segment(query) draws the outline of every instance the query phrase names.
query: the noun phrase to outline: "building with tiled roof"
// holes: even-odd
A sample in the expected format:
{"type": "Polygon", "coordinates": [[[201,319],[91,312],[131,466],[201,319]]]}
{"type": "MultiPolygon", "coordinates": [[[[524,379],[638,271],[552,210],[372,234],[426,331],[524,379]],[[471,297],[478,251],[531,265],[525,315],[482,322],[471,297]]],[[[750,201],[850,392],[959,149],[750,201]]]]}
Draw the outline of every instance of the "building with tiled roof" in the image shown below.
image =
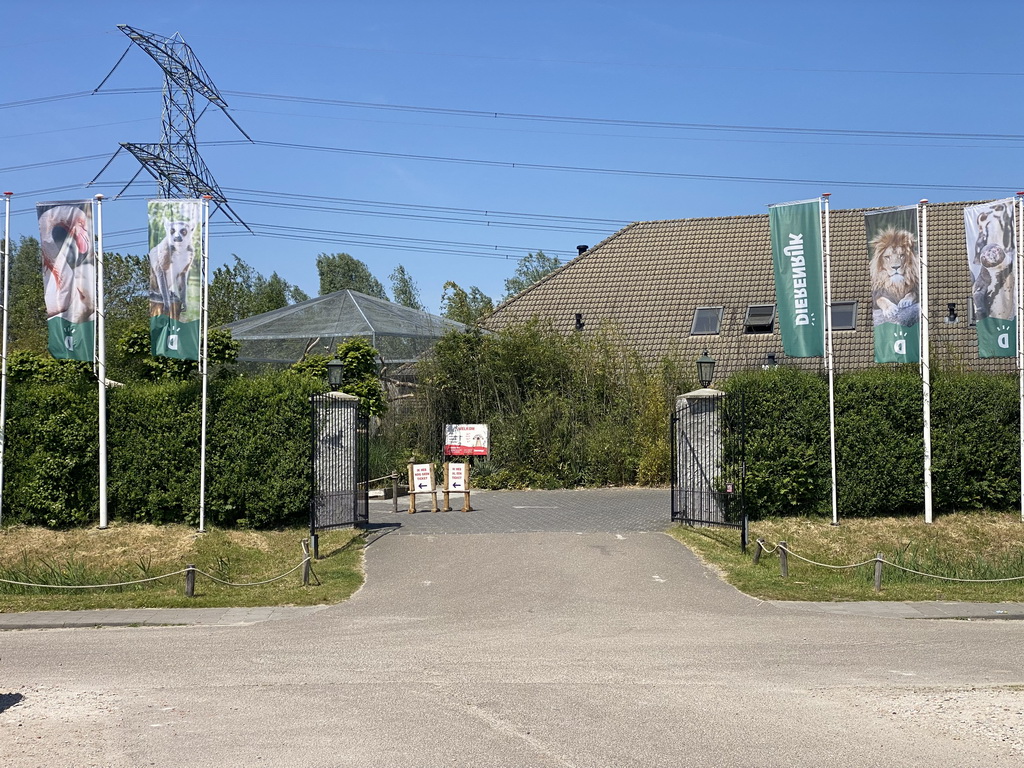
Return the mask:
{"type": "MultiPolygon", "coordinates": [[[[824,371],[823,359],[785,357],[774,314],[775,296],[768,213],[760,215],[640,222],[629,225],[500,305],[484,324],[494,330],[539,317],[561,333],[594,333],[604,328],[617,335],[651,364],[667,356],[693,361],[706,349],[717,361],[715,379],[771,362],[824,371]]],[[[980,359],[975,331],[963,215],[963,208],[974,203],[944,203],[927,205],[927,242],[930,337],[932,365],[995,372],[1015,372],[1015,358],[980,359]],[[956,322],[948,322],[952,303],[956,322]]],[[[864,215],[869,209],[831,210],[830,217],[834,348],[837,373],[873,365],[873,336],[869,264],[864,215]]]]}

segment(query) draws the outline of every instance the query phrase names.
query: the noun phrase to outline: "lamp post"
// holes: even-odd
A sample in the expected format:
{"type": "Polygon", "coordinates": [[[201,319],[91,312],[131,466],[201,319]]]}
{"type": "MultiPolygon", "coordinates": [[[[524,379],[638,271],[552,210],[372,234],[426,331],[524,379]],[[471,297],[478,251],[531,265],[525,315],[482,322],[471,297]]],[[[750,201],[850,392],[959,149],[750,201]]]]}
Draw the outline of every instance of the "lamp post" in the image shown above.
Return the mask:
{"type": "Polygon", "coordinates": [[[333,358],[326,364],[328,384],[331,390],[335,392],[339,390],[342,383],[344,372],[344,365],[343,361],[337,358],[333,358]]]}
{"type": "Polygon", "coordinates": [[[716,362],[713,358],[709,356],[707,349],[705,349],[701,357],[696,360],[698,380],[703,388],[708,388],[712,382],[714,369],[716,362]]]}

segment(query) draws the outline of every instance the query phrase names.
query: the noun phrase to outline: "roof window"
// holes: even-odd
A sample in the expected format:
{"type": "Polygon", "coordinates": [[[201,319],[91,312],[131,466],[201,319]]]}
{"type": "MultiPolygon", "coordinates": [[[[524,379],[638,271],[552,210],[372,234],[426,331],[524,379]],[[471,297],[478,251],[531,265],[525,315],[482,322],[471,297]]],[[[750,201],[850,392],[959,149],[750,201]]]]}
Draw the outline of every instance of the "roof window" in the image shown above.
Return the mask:
{"type": "Polygon", "coordinates": [[[769,305],[751,305],[747,307],[744,323],[744,332],[748,334],[769,334],[773,332],[776,309],[775,304],[769,305]]]}
{"type": "Polygon", "coordinates": [[[691,328],[691,335],[716,335],[720,333],[722,319],[724,307],[699,307],[695,310],[693,322],[691,328]]]}
{"type": "Polygon", "coordinates": [[[856,330],[857,301],[845,301],[843,302],[832,302],[831,307],[831,324],[832,330],[856,330]]]}

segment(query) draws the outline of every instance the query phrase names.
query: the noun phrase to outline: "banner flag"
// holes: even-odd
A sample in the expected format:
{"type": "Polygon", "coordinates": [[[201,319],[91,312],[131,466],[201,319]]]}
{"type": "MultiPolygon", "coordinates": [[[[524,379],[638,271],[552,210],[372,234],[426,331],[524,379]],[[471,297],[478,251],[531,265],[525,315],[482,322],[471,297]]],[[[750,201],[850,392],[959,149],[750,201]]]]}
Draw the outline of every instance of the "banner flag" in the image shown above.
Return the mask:
{"type": "Polygon", "coordinates": [[[48,330],[48,350],[54,358],[90,361],[94,359],[96,312],[96,282],[97,278],[92,201],[39,203],[36,207],[40,234],[41,263],[48,330]]]}
{"type": "Polygon", "coordinates": [[[965,208],[964,215],[968,260],[972,283],[971,293],[981,358],[1013,357],[1017,356],[1017,307],[1015,221],[1015,206],[1012,198],[965,208]]]}
{"type": "Polygon", "coordinates": [[[920,261],[917,206],[865,214],[866,237],[869,255],[874,335],[874,358],[876,363],[916,363],[920,361],[920,261]]]}
{"type": "Polygon", "coordinates": [[[201,258],[203,244],[201,206],[201,200],[163,200],[148,200],[150,283],[150,334],[152,355],[178,359],[199,360],[202,277],[201,258]]]}
{"type": "Polygon", "coordinates": [[[774,273],[779,325],[785,354],[790,357],[820,357],[825,355],[825,311],[820,200],[807,201],[775,205],[769,208],[774,273]]]}

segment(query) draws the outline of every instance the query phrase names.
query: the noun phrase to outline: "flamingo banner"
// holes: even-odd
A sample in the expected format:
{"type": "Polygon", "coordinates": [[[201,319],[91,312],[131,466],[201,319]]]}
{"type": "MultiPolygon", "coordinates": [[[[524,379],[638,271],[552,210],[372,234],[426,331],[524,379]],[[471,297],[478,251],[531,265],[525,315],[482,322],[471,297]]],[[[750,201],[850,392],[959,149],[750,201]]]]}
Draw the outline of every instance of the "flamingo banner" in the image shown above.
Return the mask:
{"type": "Polygon", "coordinates": [[[41,262],[48,330],[48,349],[54,358],[93,361],[94,355],[97,275],[92,203],[88,201],[38,203],[36,207],[40,233],[41,262]]]}

